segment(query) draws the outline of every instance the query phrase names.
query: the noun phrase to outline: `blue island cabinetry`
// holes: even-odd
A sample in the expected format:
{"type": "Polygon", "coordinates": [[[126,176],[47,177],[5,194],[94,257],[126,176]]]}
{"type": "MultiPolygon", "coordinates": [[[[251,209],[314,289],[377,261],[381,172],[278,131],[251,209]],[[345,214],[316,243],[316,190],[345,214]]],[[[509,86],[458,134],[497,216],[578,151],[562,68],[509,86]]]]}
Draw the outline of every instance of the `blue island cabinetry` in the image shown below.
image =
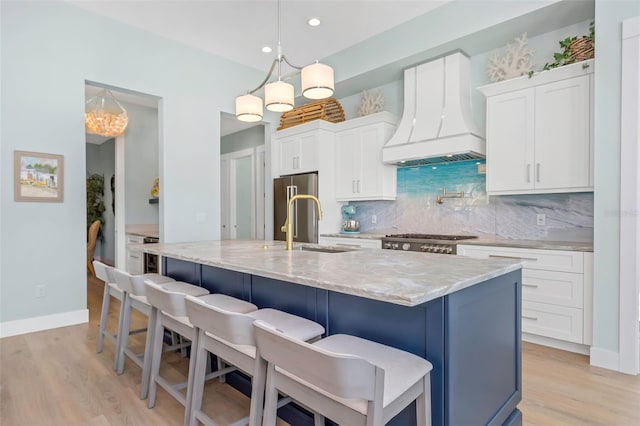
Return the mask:
{"type": "MultiPolygon", "coordinates": [[[[522,414],[516,407],[521,399],[521,323],[521,270],[515,270],[413,307],[361,297],[172,258],[163,257],[165,274],[179,280],[203,286],[212,292],[223,293],[247,300],[262,308],[275,308],[316,321],[325,327],[327,335],[342,333],[355,335],[407,351],[429,360],[434,366],[431,376],[432,398],[432,424],[460,426],[483,425],[522,425],[522,414]]],[[[279,409],[279,416],[294,426],[313,424],[313,417],[292,403],[279,409]]],[[[415,406],[411,405],[388,423],[394,426],[415,426],[415,406]]],[[[247,395],[250,391],[250,383],[244,375],[236,374],[227,381],[247,395]]]]}

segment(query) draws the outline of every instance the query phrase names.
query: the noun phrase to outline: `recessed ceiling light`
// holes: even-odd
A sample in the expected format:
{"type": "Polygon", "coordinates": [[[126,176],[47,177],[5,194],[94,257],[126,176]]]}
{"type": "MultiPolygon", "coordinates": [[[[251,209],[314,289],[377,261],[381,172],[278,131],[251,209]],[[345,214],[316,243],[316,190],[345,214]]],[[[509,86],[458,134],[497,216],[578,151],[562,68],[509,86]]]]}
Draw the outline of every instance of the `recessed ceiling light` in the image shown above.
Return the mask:
{"type": "Polygon", "coordinates": [[[321,22],[320,19],[316,18],[312,18],[308,20],[308,25],[309,25],[313,27],[319,26],[321,22]]]}
{"type": "Polygon", "coordinates": [[[272,48],[268,46],[265,46],[260,50],[264,53],[270,53],[272,52],[272,48]]]}

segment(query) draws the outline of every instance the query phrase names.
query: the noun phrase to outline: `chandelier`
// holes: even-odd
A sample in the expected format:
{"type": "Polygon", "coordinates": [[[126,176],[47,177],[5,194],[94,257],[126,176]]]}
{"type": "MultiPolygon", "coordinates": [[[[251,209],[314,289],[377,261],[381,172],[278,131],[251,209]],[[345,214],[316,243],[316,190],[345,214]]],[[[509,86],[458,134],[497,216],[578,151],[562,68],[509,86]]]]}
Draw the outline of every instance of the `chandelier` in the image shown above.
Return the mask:
{"type": "Polygon", "coordinates": [[[87,101],[85,109],[85,122],[86,132],[103,136],[113,137],[121,135],[125,130],[128,124],[128,117],[125,109],[108,89],[103,89],[87,101]]]}
{"type": "Polygon", "coordinates": [[[301,79],[302,95],[309,99],[322,99],[331,96],[334,91],[334,72],[330,66],[316,62],[304,67],[293,65],[289,62],[282,52],[280,22],[280,0],[277,1],[277,29],[278,33],[277,50],[277,56],[273,61],[267,75],[260,85],[245,94],[236,98],[236,116],[239,121],[254,122],[262,120],[263,116],[263,99],[253,94],[264,87],[264,104],[268,110],[276,112],[284,112],[292,110],[294,106],[294,86],[282,80],[281,68],[283,62],[297,70],[301,70],[301,79]],[[277,80],[269,83],[268,82],[272,75],[277,65],[277,80]]]}

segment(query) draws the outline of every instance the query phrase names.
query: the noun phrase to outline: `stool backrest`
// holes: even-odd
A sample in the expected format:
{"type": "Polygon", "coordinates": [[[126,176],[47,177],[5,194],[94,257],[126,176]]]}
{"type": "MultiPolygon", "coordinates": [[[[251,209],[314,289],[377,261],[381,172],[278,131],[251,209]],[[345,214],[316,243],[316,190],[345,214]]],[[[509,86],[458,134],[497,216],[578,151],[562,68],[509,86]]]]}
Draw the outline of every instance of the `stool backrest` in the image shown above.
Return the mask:
{"type": "Polygon", "coordinates": [[[120,289],[126,292],[133,294],[137,294],[134,289],[130,274],[124,271],[120,270],[116,268],[112,268],[110,272],[113,279],[120,289]]]}
{"type": "Polygon", "coordinates": [[[106,283],[112,282],[110,276],[109,276],[107,271],[112,268],[112,267],[103,263],[99,261],[94,260],[92,263],[97,277],[98,278],[106,283]]]}
{"type": "Polygon", "coordinates": [[[384,370],[378,368],[362,358],[352,355],[334,353],[288,336],[262,321],[256,320],[254,324],[255,338],[259,356],[271,363],[320,388],[330,393],[343,398],[359,398],[374,401],[377,380],[379,384],[384,380],[384,370]]]}
{"type": "Polygon", "coordinates": [[[222,339],[236,345],[248,345],[255,346],[253,323],[254,319],[246,314],[227,311],[205,303],[196,297],[188,296],[185,299],[188,319],[193,325],[222,339]]]}
{"type": "Polygon", "coordinates": [[[157,308],[161,311],[167,314],[178,317],[182,317],[186,316],[185,293],[169,291],[157,284],[149,280],[145,280],[146,292],[147,301],[153,306],[157,308]]]}

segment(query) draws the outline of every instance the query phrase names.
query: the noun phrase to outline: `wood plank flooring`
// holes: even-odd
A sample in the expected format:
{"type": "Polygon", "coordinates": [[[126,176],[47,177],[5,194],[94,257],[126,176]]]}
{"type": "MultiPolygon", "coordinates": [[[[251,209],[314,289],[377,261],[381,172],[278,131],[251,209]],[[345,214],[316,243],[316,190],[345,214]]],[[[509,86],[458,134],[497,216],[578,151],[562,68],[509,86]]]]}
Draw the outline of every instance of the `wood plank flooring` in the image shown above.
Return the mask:
{"type": "MultiPolygon", "coordinates": [[[[182,424],[183,407],[163,390],[159,388],[155,408],[150,411],[139,397],[141,370],[129,360],[123,375],[118,376],[111,370],[114,344],[106,339],[102,354],[95,353],[101,304],[103,284],[95,278],[88,278],[88,305],[90,312],[90,323],[0,339],[0,426],[63,426],[177,425],[182,424]]],[[[526,425],[640,425],[640,377],[629,376],[589,366],[587,357],[531,344],[523,343],[523,401],[519,404],[526,425]]],[[[210,380],[206,389],[204,410],[222,426],[246,416],[249,408],[248,398],[226,385],[210,380]]],[[[187,377],[188,361],[175,352],[163,357],[163,374],[178,382],[187,377]]],[[[112,330],[117,322],[118,301],[111,304],[109,321],[112,330]]],[[[146,317],[134,314],[132,328],[145,327],[146,317]]],[[[144,333],[132,337],[134,347],[141,351],[144,344],[144,333]]]]}

